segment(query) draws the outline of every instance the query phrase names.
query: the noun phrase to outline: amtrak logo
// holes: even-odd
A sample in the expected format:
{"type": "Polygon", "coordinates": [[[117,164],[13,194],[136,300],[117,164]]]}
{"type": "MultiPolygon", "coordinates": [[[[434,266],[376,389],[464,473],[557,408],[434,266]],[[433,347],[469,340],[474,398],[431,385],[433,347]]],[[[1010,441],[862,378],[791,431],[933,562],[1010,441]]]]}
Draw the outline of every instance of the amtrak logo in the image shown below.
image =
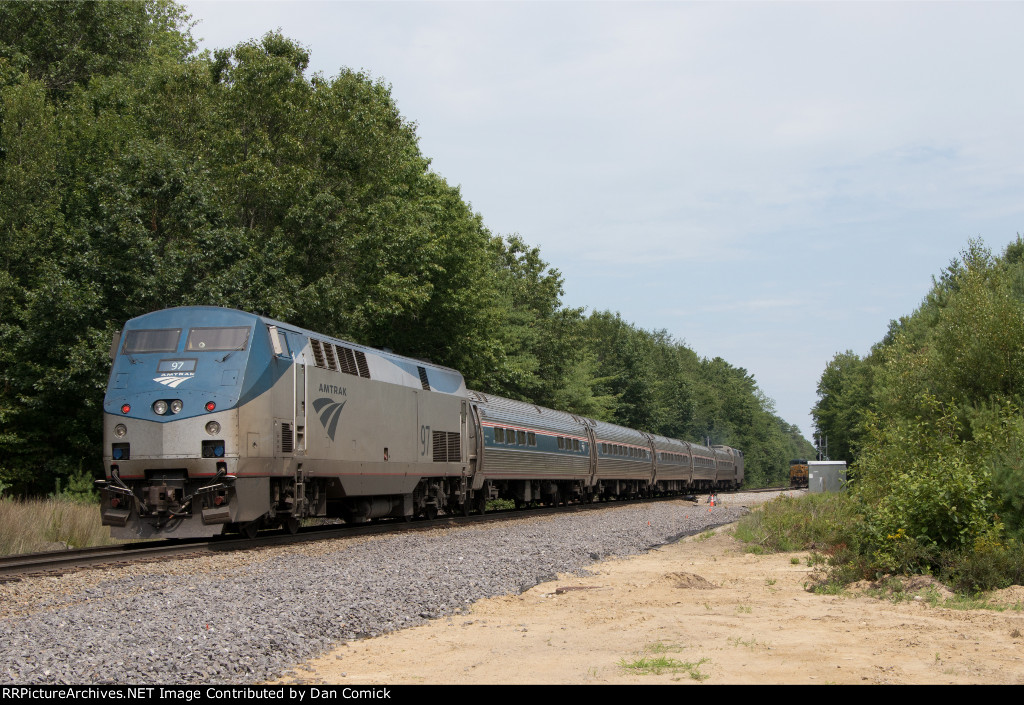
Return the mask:
{"type": "Polygon", "coordinates": [[[153,379],[153,380],[170,388],[176,388],[185,381],[192,378],[194,375],[181,376],[177,375],[165,375],[153,379]]]}
{"type": "Polygon", "coordinates": [[[331,440],[334,441],[335,435],[341,412],[347,400],[339,403],[328,397],[322,397],[317,399],[313,403],[314,409],[319,416],[321,422],[328,434],[331,440]]]}

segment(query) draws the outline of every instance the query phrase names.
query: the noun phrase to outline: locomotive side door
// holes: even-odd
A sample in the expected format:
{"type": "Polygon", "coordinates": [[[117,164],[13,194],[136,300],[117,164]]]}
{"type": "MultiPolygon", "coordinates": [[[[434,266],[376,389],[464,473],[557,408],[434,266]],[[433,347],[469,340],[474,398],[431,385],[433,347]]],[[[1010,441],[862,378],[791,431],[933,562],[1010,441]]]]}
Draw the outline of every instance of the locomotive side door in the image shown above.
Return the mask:
{"type": "Polygon", "coordinates": [[[303,361],[296,360],[293,366],[294,374],[294,394],[295,404],[294,409],[295,431],[295,441],[294,452],[298,455],[303,455],[305,451],[306,404],[306,368],[303,361]]]}

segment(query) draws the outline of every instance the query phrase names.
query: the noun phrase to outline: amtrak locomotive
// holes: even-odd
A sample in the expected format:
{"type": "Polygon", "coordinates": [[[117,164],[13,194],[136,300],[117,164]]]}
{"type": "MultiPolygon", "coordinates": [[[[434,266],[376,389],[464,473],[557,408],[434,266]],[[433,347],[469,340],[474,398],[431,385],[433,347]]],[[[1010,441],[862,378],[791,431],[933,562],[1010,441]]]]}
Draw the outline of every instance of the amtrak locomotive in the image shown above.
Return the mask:
{"type": "Polygon", "coordinates": [[[739,487],[744,476],[742,451],[723,446],[706,447],[466,389],[462,375],[453,369],[328,337],[253,314],[218,307],[181,307],[154,312],[131,320],[112,344],[113,365],[104,402],[104,462],[107,479],[98,481],[102,496],[102,520],[116,538],[199,537],[239,530],[253,537],[261,527],[283,526],[295,532],[302,518],[332,516],[356,523],[379,517],[434,517],[440,512],[484,511],[488,499],[505,497],[519,506],[647,495],[673,491],[739,487]]]}

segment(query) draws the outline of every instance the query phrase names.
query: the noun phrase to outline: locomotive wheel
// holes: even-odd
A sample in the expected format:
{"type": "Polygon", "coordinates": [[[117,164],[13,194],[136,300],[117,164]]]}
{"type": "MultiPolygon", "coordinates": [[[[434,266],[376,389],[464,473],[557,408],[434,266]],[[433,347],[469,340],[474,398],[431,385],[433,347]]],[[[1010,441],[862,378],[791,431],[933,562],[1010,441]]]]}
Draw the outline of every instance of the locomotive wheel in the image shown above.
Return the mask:
{"type": "Polygon", "coordinates": [[[424,506],[424,511],[423,509],[424,517],[428,520],[433,520],[437,518],[438,513],[438,509],[436,505],[429,504],[424,506]]]}
{"type": "Polygon", "coordinates": [[[487,500],[486,495],[480,493],[475,499],[475,504],[477,510],[481,515],[486,513],[486,506],[487,500]]]}
{"type": "Polygon", "coordinates": [[[284,520],[284,526],[287,530],[289,534],[293,535],[297,534],[300,527],[300,520],[294,517],[290,516],[284,520]]]}

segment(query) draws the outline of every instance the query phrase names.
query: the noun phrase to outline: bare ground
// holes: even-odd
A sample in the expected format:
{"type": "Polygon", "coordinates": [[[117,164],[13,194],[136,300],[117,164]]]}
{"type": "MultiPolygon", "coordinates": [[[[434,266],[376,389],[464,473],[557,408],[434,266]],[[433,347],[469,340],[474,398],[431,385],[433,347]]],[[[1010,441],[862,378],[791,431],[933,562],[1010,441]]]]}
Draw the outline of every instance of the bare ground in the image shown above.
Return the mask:
{"type": "Polygon", "coordinates": [[[598,563],[589,577],[563,576],[519,594],[479,601],[468,613],[378,638],[344,644],[328,655],[295,668],[283,682],[350,684],[658,684],[670,683],[761,684],[941,684],[1024,684],[1024,588],[1014,587],[991,596],[993,602],[1009,605],[1004,611],[985,609],[963,610],[937,606],[938,588],[926,579],[908,587],[922,592],[922,597],[892,601],[854,590],[844,595],[816,594],[805,589],[813,577],[805,552],[754,556],[732,537],[730,526],[713,533],[692,537],[636,557],[598,563]]]}

